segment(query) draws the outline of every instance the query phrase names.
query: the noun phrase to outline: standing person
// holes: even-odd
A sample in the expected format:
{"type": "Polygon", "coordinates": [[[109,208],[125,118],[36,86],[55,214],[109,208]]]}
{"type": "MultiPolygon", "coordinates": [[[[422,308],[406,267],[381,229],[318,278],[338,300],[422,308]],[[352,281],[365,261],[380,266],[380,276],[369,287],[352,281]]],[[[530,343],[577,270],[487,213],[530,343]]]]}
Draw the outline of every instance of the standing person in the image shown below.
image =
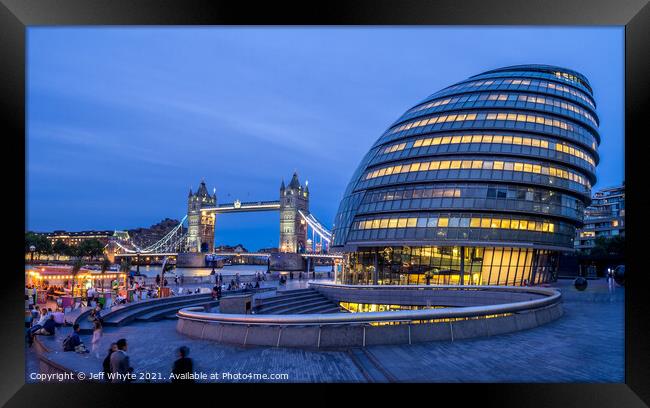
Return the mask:
{"type": "Polygon", "coordinates": [[[91,346],[91,351],[95,353],[96,357],[99,358],[99,343],[101,339],[102,335],[102,326],[99,320],[95,320],[94,323],[94,327],[93,334],[91,342],[92,348],[91,346]]]}
{"type": "Polygon", "coordinates": [[[55,322],[58,328],[59,327],[65,325],[65,315],[62,309],[61,308],[57,308],[57,309],[53,314],[55,322]]]}
{"type": "Polygon", "coordinates": [[[130,382],[130,379],[127,379],[126,375],[132,373],[133,369],[130,365],[129,357],[127,353],[128,347],[127,340],[123,338],[118,340],[116,344],[118,350],[112,353],[110,357],[110,365],[111,373],[121,375],[112,379],[112,383],[130,382]]]}
{"type": "MultiPolygon", "coordinates": [[[[193,373],[193,363],[192,359],[188,357],[189,353],[189,348],[185,346],[181,346],[177,352],[179,358],[174,362],[172,372],[175,376],[179,376],[185,374],[186,376],[193,373]]],[[[183,379],[177,378],[172,378],[171,382],[186,383],[193,383],[196,381],[192,378],[187,378],[183,379]]]]}
{"type": "Polygon", "coordinates": [[[104,380],[110,383],[110,379],[108,374],[111,373],[110,362],[111,355],[116,351],[118,350],[117,345],[116,343],[112,343],[108,351],[108,353],[104,360],[102,365],[104,376],[104,380]]]}
{"type": "Polygon", "coordinates": [[[160,286],[161,280],[160,274],[157,274],[156,279],[155,281],[157,286],[160,286]]]}
{"type": "Polygon", "coordinates": [[[33,304],[36,305],[37,299],[37,290],[35,285],[32,285],[32,292],[33,304]]]}

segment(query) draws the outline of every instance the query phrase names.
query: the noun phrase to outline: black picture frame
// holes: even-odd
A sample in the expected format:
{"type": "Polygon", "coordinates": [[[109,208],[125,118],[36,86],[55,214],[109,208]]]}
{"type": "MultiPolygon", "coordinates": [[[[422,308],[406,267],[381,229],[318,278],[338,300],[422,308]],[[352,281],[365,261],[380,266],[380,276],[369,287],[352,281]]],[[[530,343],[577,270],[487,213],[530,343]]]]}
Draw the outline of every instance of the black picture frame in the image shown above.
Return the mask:
{"type": "MultiPolygon", "coordinates": [[[[126,391],[133,391],[150,398],[165,398],[173,392],[170,384],[161,394],[161,385],[114,386],[98,384],[25,384],[25,371],[22,298],[24,258],[19,239],[25,231],[25,109],[26,27],[39,25],[334,25],[564,25],[625,26],[625,163],[627,199],[627,249],[629,274],[626,278],[626,299],[625,384],[505,384],[482,386],[476,393],[463,391],[470,385],[429,384],[425,394],[450,394],[456,403],[478,395],[483,404],[488,401],[505,406],[644,406],[650,403],[650,311],[647,292],[649,272],[643,270],[644,231],[648,231],[648,200],[645,196],[647,169],[643,167],[648,137],[647,128],[650,62],[650,48],[646,42],[650,32],[650,7],[647,0],[557,0],[523,2],[519,0],[421,1],[359,0],[355,2],[328,1],[316,3],[303,2],[299,4],[268,2],[253,5],[242,1],[158,0],[122,1],[100,0],[0,0],[0,60],[4,143],[5,183],[11,186],[5,193],[5,225],[9,226],[5,268],[0,286],[3,315],[1,359],[0,403],[17,407],[46,404],[50,406],[121,406],[136,401],[126,391]]],[[[199,404],[199,398],[214,398],[202,385],[181,395],[191,395],[190,404],[199,404]]],[[[285,386],[274,384],[274,391],[268,388],[259,397],[267,393],[290,392],[285,386]]],[[[321,404],[326,398],[340,398],[343,394],[318,392],[321,404]]],[[[376,393],[379,389],[357,388],[359,394],[376,393]]],[[[238,387],[237,393],[247,392],[238,387]]]]}

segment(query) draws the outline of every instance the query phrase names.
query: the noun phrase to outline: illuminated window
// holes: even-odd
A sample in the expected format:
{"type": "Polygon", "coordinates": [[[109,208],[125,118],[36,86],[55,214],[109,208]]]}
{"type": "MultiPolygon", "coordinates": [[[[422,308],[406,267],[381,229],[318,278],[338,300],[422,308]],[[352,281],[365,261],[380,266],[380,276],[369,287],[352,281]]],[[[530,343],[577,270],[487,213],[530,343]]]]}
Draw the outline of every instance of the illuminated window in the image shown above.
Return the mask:
{"type": "Polygon", "coordinates": [[[442,217],[438,219],[438,227],[447,227],[448,225],[448,218],[446,218],[442,217]]]}

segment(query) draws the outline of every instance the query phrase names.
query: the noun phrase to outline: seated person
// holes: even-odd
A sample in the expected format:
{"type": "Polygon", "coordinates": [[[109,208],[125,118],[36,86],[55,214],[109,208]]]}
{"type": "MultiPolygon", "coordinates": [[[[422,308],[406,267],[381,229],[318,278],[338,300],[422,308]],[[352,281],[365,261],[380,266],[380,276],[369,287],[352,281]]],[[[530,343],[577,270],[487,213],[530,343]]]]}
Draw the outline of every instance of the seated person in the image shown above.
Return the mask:
{"type": "Polygon", "coordinates": [[[73,333],[67,337],[63,342],[63,350],[68,351],[89,352],[81,341],[79,335],[80,328],[78,323],[73,324],[73,333]]]}
{"type": "Polygon", "coordinates": [[[54,335],[56,326],[56,323],[53,315],[50,315],[49,317],[41,329],[37,330],[34,334],[35,335],[44,335],[49,336],[54,335]]]}
{"type": "Polygon", "coordinates": [[[33,345],[34,336],[38,335],[42,335],[49,336],[54,335],[56,325],[54,321],[54,318],[51,314],[42,326],[38,325],[31,328],[27,333],[27,341],[30,347],[33,345]]]}

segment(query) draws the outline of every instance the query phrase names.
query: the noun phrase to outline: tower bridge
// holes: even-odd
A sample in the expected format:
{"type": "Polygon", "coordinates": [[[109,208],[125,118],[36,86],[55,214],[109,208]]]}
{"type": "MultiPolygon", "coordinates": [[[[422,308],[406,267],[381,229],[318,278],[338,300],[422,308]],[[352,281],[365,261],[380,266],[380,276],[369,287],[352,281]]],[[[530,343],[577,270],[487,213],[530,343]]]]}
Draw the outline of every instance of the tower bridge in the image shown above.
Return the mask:
{"type": "MultiPolygon", "coordinates": [[[[326,254],[332,239],[330,231],[309,211],[309,201],[310,195],[307,181],[303,187],[296,172],[287,186],[283,180],[279,190],[279,200],[243,202],[239,200],[228,203],[218,203],[215,190],[210,194],[203,179],[195,193],[190,189],[188,196],[187,212],[178,225],[157,242],[142,249],[131,242],[116,237],[112,242],[115,257],[130,257],[142,255],[151,257],[175,255],[184,259],[194,259],[195,267],[197,262],[203,262],[206,255],[214,254],[216,216],[231,213],[269,211],[279,211],[279,254],[287,254],[279,257],[269,253],[260,253],[255,255],[270,257],[268,259],[291,259],[291,254],[299,255],[293,257],[294,261],[315,257],[338,259],[340,255],[326,254]]],[[[226,252],[213,255],[230,256],[226,252]]],[[[239,255],[249,256],[249,253],[239,255]]]]}

